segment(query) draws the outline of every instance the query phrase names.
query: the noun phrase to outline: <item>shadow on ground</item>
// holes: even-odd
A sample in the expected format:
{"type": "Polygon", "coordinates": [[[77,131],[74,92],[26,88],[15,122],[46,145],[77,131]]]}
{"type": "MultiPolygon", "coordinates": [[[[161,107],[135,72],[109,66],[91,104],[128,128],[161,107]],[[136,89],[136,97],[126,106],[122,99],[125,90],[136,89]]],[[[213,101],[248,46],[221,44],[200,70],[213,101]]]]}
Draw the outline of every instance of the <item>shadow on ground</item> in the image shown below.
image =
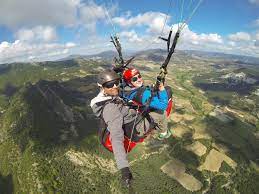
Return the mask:
{"type": "Polygon", "coordinates": [[[14,192],[14,188],[13,183],[12,175],[2,176],[4,175],[0,174],[0,193],[3,194],[10,194],[14,192]]]}
{"type": "Polygon", "coordinates": [[[46,147],[61,146],[69,144],[76,144],[90,134],[97,134],[98,125],[98,121],[93,114],[90,105],[90,99],[94,97],[97,94],[98,90],[94,76],[86,76],[88,77],[74,79],[64,82],[41,80],[33,85],[29,83],[17,94],[6,117],[6,120],[12,120],[17,123],[11,130],[11,134],[20,146],[21,150],[25,150],[30,140],[31,140],[37,143],[42,147],[46,147]]]}
{"type": "Polygon", "coordinates": [[[247,123],[246,123],[235,117],[231,121],[227,122],[223,122],[214,117],[208,116],[203,120],[206,124],[206,128],[208,133],[210,133],[213,138],[215,138],[216,143],[219,143],[225,146],[229,149],[229,152],[233,159],[237,161],[243,161],[244,159],[247,161],[252,160],[259,163],[259,140],[255,136],[253,132],[256,130],[255,127],[247,123]]]}

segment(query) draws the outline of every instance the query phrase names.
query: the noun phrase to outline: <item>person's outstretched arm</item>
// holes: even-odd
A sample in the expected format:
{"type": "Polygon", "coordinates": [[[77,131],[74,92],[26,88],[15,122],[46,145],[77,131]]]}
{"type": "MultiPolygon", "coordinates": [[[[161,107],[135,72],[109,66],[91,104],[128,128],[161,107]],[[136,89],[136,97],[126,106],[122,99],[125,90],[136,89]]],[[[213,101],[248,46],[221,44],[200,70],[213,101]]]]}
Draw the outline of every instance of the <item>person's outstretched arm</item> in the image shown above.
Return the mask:
{"type": "Polygon", "coordinates": [[[127,159],[127,155],[125,151],[124,144],[124,132],[122,128],[123,122],[123,116],[120,111],[118,105],[112,103],[106,105],[103,111],[103,116],[104,120],[108,126],[108,129],[110,132],[111,141],[114,155],[117,165],[118,169],[123,169],[121,168],[129,167],[129,164],[127,159]]]}

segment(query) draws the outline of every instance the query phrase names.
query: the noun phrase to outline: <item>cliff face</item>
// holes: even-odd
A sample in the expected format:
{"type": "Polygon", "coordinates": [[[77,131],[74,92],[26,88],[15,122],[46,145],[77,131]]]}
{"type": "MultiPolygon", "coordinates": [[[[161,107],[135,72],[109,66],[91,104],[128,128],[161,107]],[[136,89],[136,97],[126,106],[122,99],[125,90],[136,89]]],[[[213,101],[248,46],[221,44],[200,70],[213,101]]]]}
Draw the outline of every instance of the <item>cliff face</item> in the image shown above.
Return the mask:
{"type": "MultiPolygon", "coordinates": [[[[6,192],[11,189],[14,193],[27,192],[40,192],[63,191],[66,186],[63,181],[70,180],[72,185],[76,182],[72,180],[74,175],[70,176],[73,171],[69,166],[72,165],[69,158],[64,155],[70,147],[79,145],[82,139],[86,139],[91,140],[93,135],[97,134],[97,121],[87,107],[87,101],[84,92],[77,90],[73,90],[68,83],[60,83],[57,81],[51,81],[41,80],[34,84],[28,83],[17,92],[10,101],[9,105],[1,117],[0,142],[0,158],[1,162],[0,167],[1,176],[0,183],[10,185],[7,187],[1,187],[0,191],[6,192]],[[44,183],[49,182],[49,187],[44,183]],[[9,179],[10,175],[13,179],[9,179]]],[[[73,81],[78,83],[78,80],[73,81]]]]}
{"type": "Polygon", "coordinates": [[[42,80],[33,85],[29,84],[20,90],[20,91],[14,98],[4,117],[5,128],[18,139],[24,142],[24,140],[29,138],[49,144],[54,143],[54,144],[74,140],[79,136],[80,130],[77,126],[80,122],[86,120],[84,113],[74,109],[77,105],[85,106],[85,103],[81,99],[84,95],[78,95],[76,91],[74,92],[70,89],[64,87],[63,85],[56,81],[46,81],[42,80]]]}

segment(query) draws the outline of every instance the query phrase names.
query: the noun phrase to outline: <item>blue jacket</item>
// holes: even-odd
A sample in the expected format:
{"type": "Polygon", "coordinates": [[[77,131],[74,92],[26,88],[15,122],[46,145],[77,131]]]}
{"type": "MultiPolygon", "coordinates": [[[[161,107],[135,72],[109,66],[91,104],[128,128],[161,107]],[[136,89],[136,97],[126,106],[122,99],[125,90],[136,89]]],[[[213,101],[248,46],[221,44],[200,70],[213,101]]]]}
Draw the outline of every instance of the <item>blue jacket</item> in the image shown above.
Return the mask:
{"type": "MultiPolygon", "coordinates": [[[[168,96],[166,90],[162,90],[164,91],[159,91],[151,100],[149,107],[154,109],[161,110],[166,110],[166,109],[168,105],[168,96]]],[[[145,88],[142,95],[141,103],[144,105],[148,101],[151,96],[151,91],[150,87],[142,86],[142,87],[134,89],[128,90],[126,88],[126,92],[123,93],[123,98],[125,98],[128,100],[132,100],[136,97],[137,93],[137,91],[145,87],[145,88]]]]}

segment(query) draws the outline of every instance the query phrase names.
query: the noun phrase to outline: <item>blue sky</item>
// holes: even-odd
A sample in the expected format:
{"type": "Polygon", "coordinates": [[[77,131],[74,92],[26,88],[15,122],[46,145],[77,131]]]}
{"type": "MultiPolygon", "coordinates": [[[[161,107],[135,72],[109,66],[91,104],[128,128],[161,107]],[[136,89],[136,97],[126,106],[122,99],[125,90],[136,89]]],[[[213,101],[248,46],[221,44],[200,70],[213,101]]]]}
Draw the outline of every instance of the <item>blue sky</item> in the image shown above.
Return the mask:
{"type": "MultiPolygon", "coordinates": [[[[249,27],[249,23],[259,17],[259,7],[254,4],[250,3],[246,0],[203,0],[203,1],[195,15],[191,21],[190,26],[197,29],[198,32],[203,33],[212,33],[217,32],[223,35],[229,33],[235,33],[236,31],[245,30],[249,27]]],[[[132,14],[135,15],[146,12],[151,11],[167,13],[170,2],[169,0],[152,1],[148,0],[130,0],[123,0],[119,1],[120,9],[121,13],[131,10],[132,14]]],[[[179,10],[183,1],[181,0],[172,0],[172,9],[170,10],[170,14],[174,14],[175,11],[178,11],[177,14],[179,15],[179,10]]],[[[193,0],[189,10],[184,12],[187,16],[191,11],[200,0],[193,0]]],[[[188,8],[191,0],[185,0],[184,8],[188,8]]],[[[177,22],[177,20],[173,20],[172,22],[177,22]]]]}
{"type": "Polygon", "coordinates": [[[176,49],[192,49],[246,55],[259,57],[259,0],[158,0],[94,0],[28,0],[24,1],[16,0],[4,0],[0,2],[0,63],[19,61],[26,61],[51,60],[64,57],[73,54],[91,54],[106,50],[115,50],[109,41],[110,35],[116,33],[120,36],[124,50],[140,50],[150,48],[164,48],[164,43],[156,39],[161,34],[163,28],[163,34],[167,34],[171,27],[176,32],[179,22],[185,21],[189,16],[197,5],[201,2],[200,6],[190,21],[182,32],[181,40],[176,49]]]}

